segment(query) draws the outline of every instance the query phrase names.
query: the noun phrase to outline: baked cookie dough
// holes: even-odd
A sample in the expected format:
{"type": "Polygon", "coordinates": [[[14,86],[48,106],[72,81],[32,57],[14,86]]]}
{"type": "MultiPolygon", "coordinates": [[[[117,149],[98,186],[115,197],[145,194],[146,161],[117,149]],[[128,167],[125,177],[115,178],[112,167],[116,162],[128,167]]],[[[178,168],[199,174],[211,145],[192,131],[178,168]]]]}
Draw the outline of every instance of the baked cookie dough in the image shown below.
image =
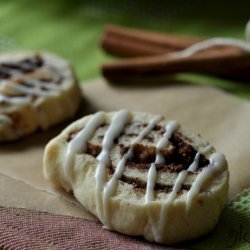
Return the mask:
{"type": "Polygon", "coordinates": [[[107,113],[100,112],[84,117],[70,125],[59,135],[48,143],[45,150],[44,161],[44,176],[56,185],[73,192],[78,201],[101,221],[105,228],[134,236],[142,236],[149,241],[167,244],[173,244],[196,238],[212,230],[218,220],[221,211],[227,201],[229,174],[226,160],[223,154],[215,152],[214,148],[204,139],[175,121],[169,121],[163,116],[125,110],[107,113]]]}
{"type": "Polygon", "coordinates": [[[46,129],[73,116],[76,112],[80,103],[81,97],[81,92],[77,84],[73,71],[67,61],[52,54],[41,52],[22,52],[20,53],[13,53],[5,54],[0,56],[0,142],[15,140],[32,133],[40,128],[46,129]]]}

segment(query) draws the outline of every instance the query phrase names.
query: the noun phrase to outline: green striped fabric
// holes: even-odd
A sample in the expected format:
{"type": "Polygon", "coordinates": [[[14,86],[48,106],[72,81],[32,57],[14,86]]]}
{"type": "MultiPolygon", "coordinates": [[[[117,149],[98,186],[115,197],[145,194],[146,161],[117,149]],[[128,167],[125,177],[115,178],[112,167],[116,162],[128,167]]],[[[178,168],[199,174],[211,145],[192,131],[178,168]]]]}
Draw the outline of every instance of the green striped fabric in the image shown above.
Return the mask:
{"type": "Polygon", "coordinates": [[[196,243],[192,245],[191,249],[213,250],[217,250],[228,249],[234,250],[238,249],[243,250],[250,250],[250,189],[246,189],[238,195],[231,200],[223,211],[221,215],[220,219],[217,225],[213,231],[209,234],[202,238],[196,243]]]}

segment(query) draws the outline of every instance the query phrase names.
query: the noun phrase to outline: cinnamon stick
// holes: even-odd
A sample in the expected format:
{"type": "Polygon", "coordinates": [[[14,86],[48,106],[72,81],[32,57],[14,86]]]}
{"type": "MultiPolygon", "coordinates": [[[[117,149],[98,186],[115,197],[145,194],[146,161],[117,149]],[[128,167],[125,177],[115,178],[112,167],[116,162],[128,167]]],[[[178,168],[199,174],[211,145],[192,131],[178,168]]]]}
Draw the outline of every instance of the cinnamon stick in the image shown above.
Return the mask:
{"type": "Polygon", "coordinates": [[[105,30],[103,36],[101,40],[101,45],[103,49],[107,52],[115,55],[127,57],[142,56],[153,55],[172,52],[184,49],[204,39],[200,38],[196,38],[184,37],[167,34],[163,34],[154,32],[144,31],[141,30],[122,27],[121,26],[109,25],[105,30]]]}
{"type": "Polygon", "coordinates": [[[108,79],[112,81],[114,80],[140,76],[155,76],[186,72],[210,74],[243,81],[250,81],[250,53],[244,51],[237,47],[231,46],[223,47],[217,46],[207,50],[201,51],[188,57],[179,57],[172,54],[166,54],[151,56],[126,59],[113,63],[104,64],[102,67],[102,74],[108,79]]]}

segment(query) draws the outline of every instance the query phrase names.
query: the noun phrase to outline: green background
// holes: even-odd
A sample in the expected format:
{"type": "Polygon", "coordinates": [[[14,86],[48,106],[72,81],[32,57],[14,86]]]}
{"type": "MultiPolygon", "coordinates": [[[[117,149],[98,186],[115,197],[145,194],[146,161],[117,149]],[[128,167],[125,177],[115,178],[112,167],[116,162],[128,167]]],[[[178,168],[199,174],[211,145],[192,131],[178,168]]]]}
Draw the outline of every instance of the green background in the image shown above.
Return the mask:
{"type": "MultiPolygon", "coordinates": [[[[213,37],[223,36],[244,39],[244,32],[245,26],[250,16],[250,1],[184,1],[180,0],[170,1],[160,1],[106,0],[108,1],[100,0],[95,1],[87,0],[60,0],[43,0],[38,1],[30,0],[0,0],[0,52],[16,49],[47,50],[58,54],[68,59],[75,67],[77,74],[81,81],[92,79],[100,76],[100,64],[112,59],[100,49],[99,42],[105,25],[112,23],[151,30],[186,35],[191,35],[213,37]]],[[[204,77],[193,75],[181,75],[180,78],[202,84],[215,85],[239,96],[245,98],[250,99],[250,91],[249,84],[244,84],[221,80],[216,78],[204,77]]]]}

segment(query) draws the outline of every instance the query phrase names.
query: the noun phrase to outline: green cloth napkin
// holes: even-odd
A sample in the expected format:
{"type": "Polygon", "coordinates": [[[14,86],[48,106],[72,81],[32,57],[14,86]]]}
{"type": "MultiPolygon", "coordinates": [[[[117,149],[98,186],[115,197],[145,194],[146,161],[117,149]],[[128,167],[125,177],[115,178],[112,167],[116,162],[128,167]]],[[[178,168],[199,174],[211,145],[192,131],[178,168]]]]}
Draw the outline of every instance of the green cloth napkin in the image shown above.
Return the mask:
{"type": "Polygon", "coordinates": [[[209,249],[216,250],[229,249],[233,249],[250,250],[250,188],[242,192],[231,200],[223,211],[220,218],[218,223],[214,230],[209,234],[199,240],[199,242],[191,246],[192,249],[209,249]]]}

